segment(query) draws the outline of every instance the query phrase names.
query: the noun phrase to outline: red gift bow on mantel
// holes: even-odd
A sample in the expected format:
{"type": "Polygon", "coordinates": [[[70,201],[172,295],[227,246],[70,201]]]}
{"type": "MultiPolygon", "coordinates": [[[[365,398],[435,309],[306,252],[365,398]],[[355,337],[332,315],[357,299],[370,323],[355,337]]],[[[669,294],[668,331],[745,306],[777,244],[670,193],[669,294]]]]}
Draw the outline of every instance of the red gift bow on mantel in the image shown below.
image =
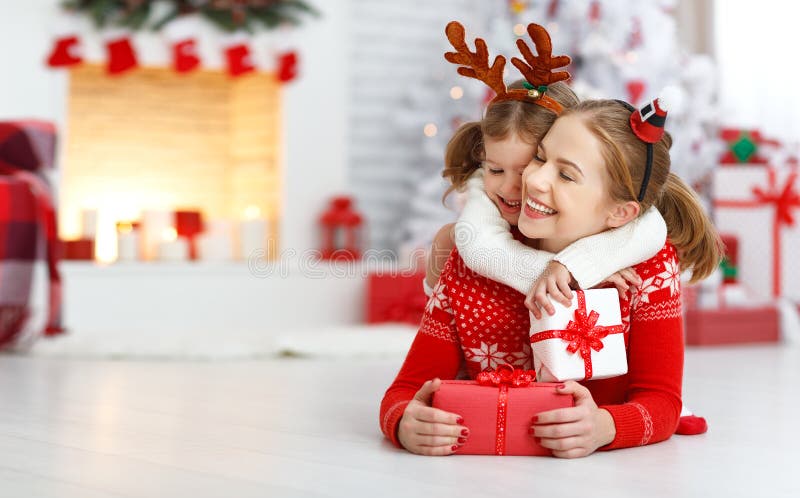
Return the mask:
{"type": "Polygon", "coordinates": [[[757,207],[775,205],[772,236],[773,240],[773,260],[772,264],[773,296],[778,297],[781,293],[781,252],[780,235],[781,225],[794,226],[795,220],[791,209],[800,208],[800,195],[795,188],[797,172],[791,172],[782,187],[777,186],[776,172],[774,168],[768,168],[768,186],[766,190],[756,185],[751,190],[756,200],[745,201],[725,200],[714,200],[714,207],[738,208],[757,207]]]}
{"type": "Polygon", "coordinates": [[[506,444],[506,419],[508,400],[508,387],[526,387],[535,382],[535,372],[516,369],[512,366],[507,364],[498,365],[496,370],[489,372],[481,372],[475,377],[479,385],[490,387],[494,386],[499,388],[496,425],[495,450],[495,455],[504,455],[506,444]]]}
{"type": "Polygon", "coordinates": [[[623,325],[607,326],[596,326],[600,314],[593,309],[587,316],[585,293],[577,290],[578,306],[574,314],[575,319],[570,321],[564,330],[549,330],[531,335],[530,339],[532,343],[555,338],[560,338],[569,343],[566,349],[570,354],[579,351],[584,362],[586,381],[593,377],[591,354],[592,349],[598,352],[605,347],[601,340],[609,335],[623,332],[623,325]]]}

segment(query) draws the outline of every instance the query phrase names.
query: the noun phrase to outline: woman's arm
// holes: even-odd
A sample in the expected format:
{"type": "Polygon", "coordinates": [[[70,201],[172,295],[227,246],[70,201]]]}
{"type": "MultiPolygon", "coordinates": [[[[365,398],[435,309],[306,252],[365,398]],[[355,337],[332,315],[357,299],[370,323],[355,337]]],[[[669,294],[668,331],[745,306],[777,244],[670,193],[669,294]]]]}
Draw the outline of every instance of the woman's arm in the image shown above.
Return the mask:
{"type": "Polygon", "coordinates": [[[444,283],[447,272],[451,271],[452,263],[448,261],[426,307],[418,333],[396,378],[386,391],[381,403],[380,412],[380,428],[385,435],[396,447],[403,447],[397,431],[409,404],[424,384],[433,378],[452,379],[457,377],[463,356],[459,344],[453,318],[453,312],[450,306],[447,286],[444,283]]]}
{"type": "Polygon", "coordinates": [[[668,439],[674,432],[679,420],[682,405],[681,396],[684,351],[680,288],[679,265],[675,248],[668,244],[659,254],[636,268],[644,280],[635,303],[630,325],[628,349],[628,381],[624,404],[600,406],[611,414],[616,428],[615,438],[610,444],[600,449],[612,449],[651,444],[668,439]]]}

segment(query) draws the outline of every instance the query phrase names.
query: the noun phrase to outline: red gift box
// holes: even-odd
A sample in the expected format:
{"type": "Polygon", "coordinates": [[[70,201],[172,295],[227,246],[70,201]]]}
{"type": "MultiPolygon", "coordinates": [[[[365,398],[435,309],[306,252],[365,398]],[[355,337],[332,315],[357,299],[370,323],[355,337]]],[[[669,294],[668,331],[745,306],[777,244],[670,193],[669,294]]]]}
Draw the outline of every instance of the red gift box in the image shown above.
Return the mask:
{"type": "Polygon", "coordinates": [[[370,324],[374,323],[395,322],[419,325],[428,299],[423,289],[424,272],[417,272],[413,274],[370,274],[367,285],[366,322],[370,324]]]}
{"type": "Polygon", "coordinates": [[[737,164],[768,164],[769,160],[761,152],[761,147],[765,145],[774,147],[778,147],[781,144],[775,140],[767,139],[761,135],[760,130],[752,130],[733,128],[722,128],[720,131],[720,137],[726,144],[726,150],[720,158],[720,163],[724,165],[737,164]]]}
{"type": "Polygon", "coordinates": [[[457,454],[507,455],[551,455],[551,450],[540,446],[529,433],[533,416],[542,412],[574,406],[573,396],[556,393],[556,387],[560,383],[538,383],[534,381],[535,372],[515,370],[504,364],[497,371],[480,373],[476,381],[443,380],[440,389],[434,393],[432,404],[435,408],[460,415],[471,433],[457,454]]]}
{"type": "Polygon", "coordinates": [[[774,343],[779,341],[780,335],[780,320],[778,308],[773,307],[753,308],[688,309],[686,313],[685,320],[685,344],[690,345],[714,345],[748,343],[774,343]]]}
{"type": "Polygon", "coordinates": [[[60,240],[61,250],[61,259],[66,260],[94,260],[95,256],[95,239],[79,239],[75,240],[60,240]]]}

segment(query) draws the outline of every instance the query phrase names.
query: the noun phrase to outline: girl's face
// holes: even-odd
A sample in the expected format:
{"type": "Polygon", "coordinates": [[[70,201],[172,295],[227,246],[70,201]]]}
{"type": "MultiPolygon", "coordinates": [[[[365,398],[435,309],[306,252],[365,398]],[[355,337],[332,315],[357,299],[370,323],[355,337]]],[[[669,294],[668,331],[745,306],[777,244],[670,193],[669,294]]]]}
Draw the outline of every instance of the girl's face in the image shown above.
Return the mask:
{"type": "Polygon", "coordinates": [[[503,139],[484,138],[484,148],[485,158],[483,162],[485,190],[490,199],[496,204],[502,216],[509,224],[516,226],[520,215],[522,200],[522,174],[536,151],[536,146],[523,141],[518,135],[513,134],[503,139]]]}
{"type": "Polygon", "coordinates": [[[593,134],[588,130],[579,116],[569,115],[557,120],[540,143],[536,154],[524,172],[522,194],[523,206],[518,225],[521,232],[530,238],[543,239],[541,248],[556,253],[580,238],[603,231],[614,225],[613,216],[616,204],[611,199],[606,186],[610,182],[601,153],[601,144],[593,134]]]}

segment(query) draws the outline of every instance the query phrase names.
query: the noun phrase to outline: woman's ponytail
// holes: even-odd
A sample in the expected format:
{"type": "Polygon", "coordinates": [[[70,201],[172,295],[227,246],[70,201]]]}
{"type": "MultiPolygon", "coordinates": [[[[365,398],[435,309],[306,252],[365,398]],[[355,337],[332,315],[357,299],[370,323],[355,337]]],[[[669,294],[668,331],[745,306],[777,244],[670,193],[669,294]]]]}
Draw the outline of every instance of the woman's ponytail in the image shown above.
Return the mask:
{"type": "Polygon", "coordinates": [[[655,201],[655,205],[662,215],[668,228],[668,237],[678,251],[680,261],[683,268],[692,270],[691,284],[700,280],[711,274],[718,266],[723,253],[723,247],[720,237],[693,190],[679,177],[673,173],[669,173],[659,196],[655,201]]]}

